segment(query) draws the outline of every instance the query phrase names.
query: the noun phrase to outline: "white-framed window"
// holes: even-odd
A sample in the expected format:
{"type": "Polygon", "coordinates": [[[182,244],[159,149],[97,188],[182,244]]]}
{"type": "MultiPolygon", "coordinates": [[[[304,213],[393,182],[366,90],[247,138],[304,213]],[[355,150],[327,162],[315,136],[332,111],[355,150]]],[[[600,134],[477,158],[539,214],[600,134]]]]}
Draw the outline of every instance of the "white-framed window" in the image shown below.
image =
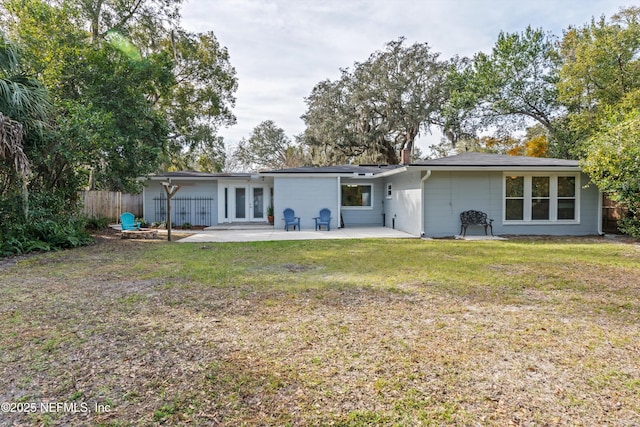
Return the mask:
{"type": "Polygon", "coordinates": [[[341,184],[341,207],[348,209],[373,209],[373,184],[341,184]]]}
{"type": "Polygon", "coordinates": [[[386,188],[386,199],[392,199],[392,183],[387,183],[386,188]]]}
{"type": "Polygon", "coordinates": [[[504,177],[503,185],[504,191],[503,217],[505,223],[522,223],[543,224],[556,222],[561,223],[578,223],[580,219],[579,212],[579,174],[533,174],[507,173],[504,177]]]}

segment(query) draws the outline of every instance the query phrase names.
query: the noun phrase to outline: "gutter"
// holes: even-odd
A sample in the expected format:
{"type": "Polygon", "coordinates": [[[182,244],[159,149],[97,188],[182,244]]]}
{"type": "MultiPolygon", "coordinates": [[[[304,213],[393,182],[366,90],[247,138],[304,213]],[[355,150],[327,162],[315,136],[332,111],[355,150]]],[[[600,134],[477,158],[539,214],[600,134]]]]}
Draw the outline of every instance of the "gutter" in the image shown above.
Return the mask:
{"type": "Polygon", "coordinates": [[[486,171],[523,171],[546,172],[580,172],[581,168],[578,166],[531,166],[517,165],[495,166],[480,166],[476,165],[462,166],[459,165],[455,166],[440,166],[418,165],[411,165],[414,166],[418,166],[427,167],[431,170],[440,171],[467,171],[471,172],[486,171]]]}
{"type": "Polygon", "coordinates": [[[424,222],[425,211],[424,188],[426,180],[430,177],[432,172],[431,170],[427,170],[425,176],[421,178],[420,185],[420,190],[421,204],[420,223],[420,227],[421,231],[420,236],[422,238],[426,236],[424,222]]]}

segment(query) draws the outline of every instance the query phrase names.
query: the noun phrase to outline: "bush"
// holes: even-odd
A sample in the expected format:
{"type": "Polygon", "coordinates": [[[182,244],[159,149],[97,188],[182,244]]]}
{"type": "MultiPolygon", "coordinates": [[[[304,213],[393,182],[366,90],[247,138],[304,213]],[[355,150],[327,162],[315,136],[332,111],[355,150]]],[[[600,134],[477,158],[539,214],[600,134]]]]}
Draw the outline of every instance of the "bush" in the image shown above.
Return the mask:
{"type": "Polygon", "coordinates": [[[76,247],[89,244],[92,240],[86,230],[87,222],[65,207],[65,201],[56,200],[55,195],[34,194],[29,199],[30,209],[27,217],[25,219],[22,198],[18,196],[0,196],[0,256],[6,256],[29,253],[35,251],[45,251],[76,247]]]}
{"type": "Polygon", "coordinates": [[[618,223],[618,227],[620,231],[624,233],[633,237],[640,238],[640,218],[635,218],[631,216],[626,218],[621,219],[618,223]]]}
{"type": "Polygon", "coordinates": [[[87,230],[98,231],[107,229],[112,221],[109,217],[92,217],[90,218],[86,218],[86,226],[87,230]]]}
{"type": "Polygon", "coordinates": [[[187,222],[186,222],[182,224],[181,228],[186,230],[188,229],[192,229],[193,227],[191,223],[187,222]]]}

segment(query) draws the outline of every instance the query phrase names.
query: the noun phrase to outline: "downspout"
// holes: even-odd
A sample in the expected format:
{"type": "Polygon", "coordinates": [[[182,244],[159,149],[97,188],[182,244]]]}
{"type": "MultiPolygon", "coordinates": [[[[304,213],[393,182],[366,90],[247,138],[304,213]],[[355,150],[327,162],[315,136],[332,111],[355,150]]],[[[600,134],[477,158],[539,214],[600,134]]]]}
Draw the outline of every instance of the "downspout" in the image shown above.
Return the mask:
{"type": "Polygon", "coordinates": [[[420,237],[425,237],[425,220],[424,222],[425,211],[424,188],[426,180],[430,177],[432,172],[431,170],[427,170],[425,176],[421,177],[420,186],[421,208],[422,206],[420,217],[420,226],[421,232],[420,237]]]}
{"type": "Polygon", "coordinates": [[[146,205],[146,185],[144,185],[142,189],[142,198],[143,202],[142,211],[142,217],[146,222],[146,210],[147,212],[146,205]]]}
{"type": "Polygon", "coordinates": [[[341,227],[341,178],[339,175],[337,178],[337,210],[338,214],[336,220],[337,224],[336,229],[340,229],[341,227]]]}
{"type": "Polygon", "coordinates": [[[605,232],[604,234],[602,227],[603,213],[603,193],[600,189],[598,192],[599,196],[598,203],[598,229],[597,231],[599,236],[604,236],[605,232]]]}

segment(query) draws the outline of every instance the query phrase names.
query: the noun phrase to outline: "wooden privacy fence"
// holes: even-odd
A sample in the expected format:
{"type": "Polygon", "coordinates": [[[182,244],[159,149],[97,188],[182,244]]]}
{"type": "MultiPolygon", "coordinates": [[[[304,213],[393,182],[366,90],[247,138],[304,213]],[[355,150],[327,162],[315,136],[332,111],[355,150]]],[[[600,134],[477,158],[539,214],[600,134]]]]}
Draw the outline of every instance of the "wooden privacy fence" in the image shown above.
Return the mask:
{"type": "Polygon", "coordinates": [[[104,217],[119,221],[120,214],[124,212],[131,212],[137,217],[142,217],[143,213],[143,194],[132,194],[108,191],[80,191],[79,196],[82,207],[82,212],[90,217],[99,218],[104,217]]]}
{"type": "Polygon", "coordinates": [[[626,216],[628,212],[627,208],[611,200],[607,195],[608,194],[603,194],[603,202],[602,221],[603,231],[609,233],[621,233],[618,229],[618,221],[626,216]]]}

